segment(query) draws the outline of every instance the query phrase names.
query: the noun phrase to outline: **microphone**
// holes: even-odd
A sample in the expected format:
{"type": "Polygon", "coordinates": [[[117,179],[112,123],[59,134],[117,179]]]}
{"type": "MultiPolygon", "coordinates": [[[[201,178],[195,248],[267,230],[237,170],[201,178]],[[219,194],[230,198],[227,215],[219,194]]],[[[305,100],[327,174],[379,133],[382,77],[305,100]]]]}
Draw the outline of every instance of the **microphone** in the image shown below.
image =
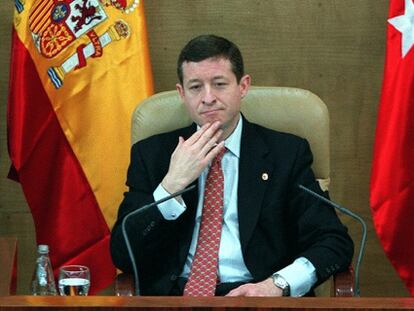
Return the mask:
{"type": "Polygon", "coordinates": [[[126,245],[128,253],[133,269],[134,276],[135,294],[136,296],[140,296],[139,281],[137,268],[135,260],[130,243],[127,233],[125,228],[127,219],[134,215],[140,214],[145,211],[152,207],[171,199],[176,197],[193,189],[197,186],[192,185],[191,186],[180,191],[174,193],[157,201],[153,202],[142,207],[138,209],[132,211],[126,215],[122,221],[121,226],[123,235],[126,245]]]}
{"type": "Polygon", "coordinates": [[[356,264],[355,271],[354,285],[355,291],[355,295],[359,297],[360,296],[359,279],[359,272],[360,266],[364,253],[366,241],[367,232],[366,223],[361,217],[350,210],[337,204],[321,195],[300,184],[297,186],[312,196],[337,209],[343,213],[355,219],[361,223],[362,229],[362,234],[359,252],[356,264]]]}

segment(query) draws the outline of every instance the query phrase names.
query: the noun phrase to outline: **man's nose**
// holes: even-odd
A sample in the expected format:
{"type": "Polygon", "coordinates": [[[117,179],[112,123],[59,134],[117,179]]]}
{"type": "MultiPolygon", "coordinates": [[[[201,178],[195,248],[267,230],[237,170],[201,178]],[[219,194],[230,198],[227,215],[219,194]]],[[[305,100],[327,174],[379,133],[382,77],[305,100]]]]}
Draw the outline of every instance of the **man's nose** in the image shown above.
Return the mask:
{"type": "Polygon", "coordinates": [[[214,104],[216,100],[216,97],[213,91],[210,87],[206,87],[202,95],[202,103],[208,105],[214,104]]]}

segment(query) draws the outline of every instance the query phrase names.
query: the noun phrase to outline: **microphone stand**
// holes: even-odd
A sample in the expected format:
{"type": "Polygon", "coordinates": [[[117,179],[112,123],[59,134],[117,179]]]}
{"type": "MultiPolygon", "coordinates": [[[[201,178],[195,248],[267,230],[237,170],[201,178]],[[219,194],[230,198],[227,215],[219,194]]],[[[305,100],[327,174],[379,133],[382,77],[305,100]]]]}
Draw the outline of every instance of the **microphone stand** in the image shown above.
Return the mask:
{"type": "Polygon", "coordinates": [[[362,229],[362,234],[359,252],[356,264],[355,271],[354,285],[355,291],[355,296],[360,296],[359,279],[359,274],[360,266],[363,256],[365,248],[367,233],[367,228],[364,220],[358,215],[346,208],[339,205],[317,193],[304,186],[300,184],[297,186],[312,196],[320,200],[337,209],[343,213],[355,219],[361,223],[362,229]]]}
{"type": "Polygon", "coordinates": [[[121,226],[123,235],[126,245],[129,257],[132,265],[134,277],[135,292],[135,296],[140,296],[139,281],[137,268],[133,252],[130,243],[126,230],[126,222],[131,216],[135,215],[140,214],[150,208],[180,195],[194,189],[195,185],[189,187],[177,192],[170,195],[164,198],[146,205],[127,214],[122,221],[121,226]]]}

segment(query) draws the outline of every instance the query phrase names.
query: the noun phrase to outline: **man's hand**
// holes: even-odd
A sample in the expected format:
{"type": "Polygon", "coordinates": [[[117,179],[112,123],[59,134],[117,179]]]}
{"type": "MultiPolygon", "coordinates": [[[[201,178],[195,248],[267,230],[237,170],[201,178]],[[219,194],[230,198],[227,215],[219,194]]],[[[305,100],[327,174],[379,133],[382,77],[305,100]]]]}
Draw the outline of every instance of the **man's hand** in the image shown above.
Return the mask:
{"type": "Polygon", "coordinates": [[[212,124],[206,123],[186,141],[180,136],[178,144],[171,157],[170,162],[169,169],[161,184],[167,192],[172,193],[182,190],[199,177],[201,173],[218,153],[224,148],[224,141],[218,143],[222,133],[219,122],[215,122],[212,124]]]}
{"type": "Polygon", "coordinates": [[[251,283],[242,285],[230,291],[226,296],[257,296],[255,297],[262,296],[282,296],[282,290],[274,285],[272,278],[270,278],[258,283],[251,283]]]}

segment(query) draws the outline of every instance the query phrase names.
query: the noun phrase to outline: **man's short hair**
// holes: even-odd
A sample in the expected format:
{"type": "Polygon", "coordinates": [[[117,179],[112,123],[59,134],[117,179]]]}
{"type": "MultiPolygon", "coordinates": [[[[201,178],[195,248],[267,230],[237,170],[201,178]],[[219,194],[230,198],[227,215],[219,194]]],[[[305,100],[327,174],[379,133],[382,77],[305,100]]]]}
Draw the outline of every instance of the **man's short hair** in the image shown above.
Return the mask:
{"type": "Polygon", "coordinates": [[[237,79],[238,83],[243,76],[244,70],[243,59],[240,50],[234,43],[222,37],[214,35],[200,35],[189,41],[182,50],[179,56],[177,64],[177,73],[180,83],[183,84],[183,73],[182,66],[184,62],[200,62],[206,59],[214,57],[228,59],[231,64],[231,68],[237,79]]]}

